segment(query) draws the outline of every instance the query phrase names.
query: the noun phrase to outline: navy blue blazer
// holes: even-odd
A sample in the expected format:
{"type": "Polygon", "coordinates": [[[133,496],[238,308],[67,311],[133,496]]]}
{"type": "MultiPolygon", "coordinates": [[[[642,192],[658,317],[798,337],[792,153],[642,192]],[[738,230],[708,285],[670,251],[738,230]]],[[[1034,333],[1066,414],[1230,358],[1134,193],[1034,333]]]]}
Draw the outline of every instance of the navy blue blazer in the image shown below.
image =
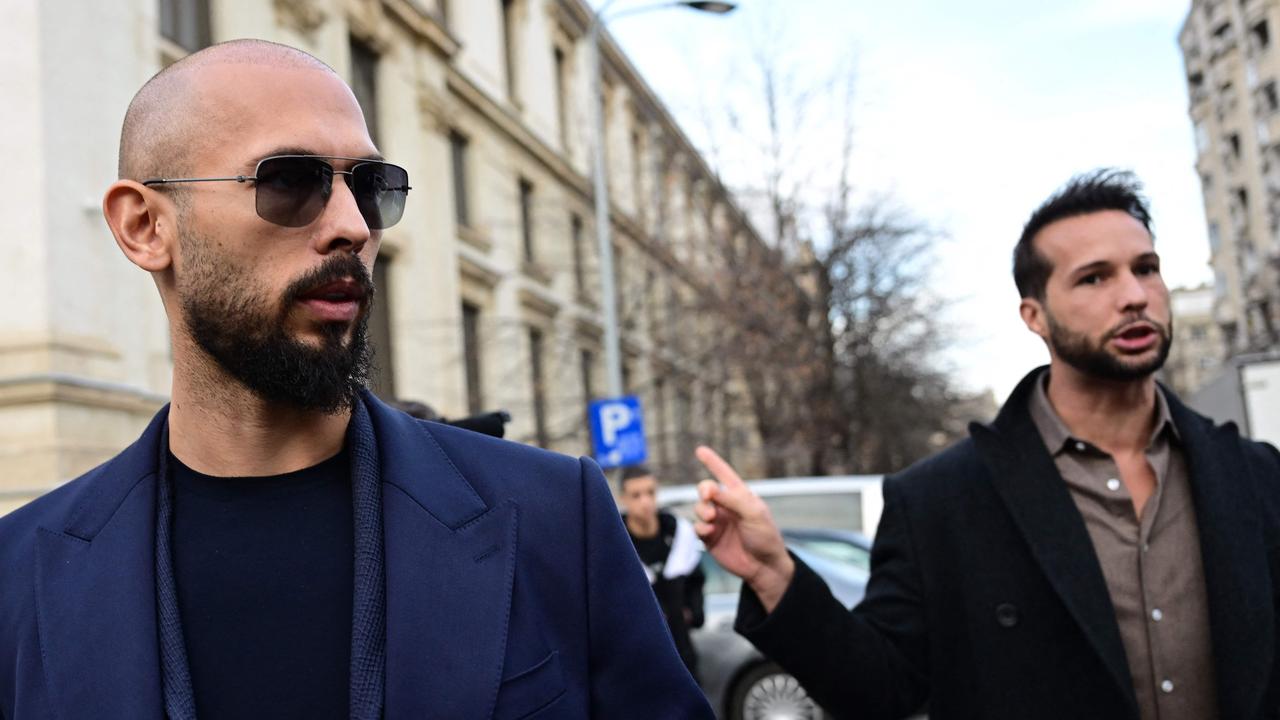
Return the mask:
{"type": "MultiPolygon", "coordinates": [[[[378,451],[383,508],[386,591],[386,674],[384,706],[386,718],[637,718],[711,718],[709,707],[678,656],[600,470],[592,463],[438,424],[416,420],[364,394],[368,421],[353,431],[373,433],[378,451]]],[[[4,719],[163,718],[154,565],[157,468],[166,406],[137,441],[115,458],[0,520],[0,714],[4,719]]]]}

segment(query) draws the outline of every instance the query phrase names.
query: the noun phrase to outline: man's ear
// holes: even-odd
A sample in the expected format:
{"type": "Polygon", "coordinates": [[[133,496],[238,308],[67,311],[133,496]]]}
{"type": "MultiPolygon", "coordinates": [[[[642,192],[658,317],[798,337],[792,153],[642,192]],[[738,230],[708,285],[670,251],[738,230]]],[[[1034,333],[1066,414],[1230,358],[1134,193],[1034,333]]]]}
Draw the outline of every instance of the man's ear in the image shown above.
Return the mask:
{"type": "Polygon", "coordinates": [[[176,239],[173,204],[160,193],[132,180],[119,180],[109,187],[103,199],[103,213],[119,247],[129,260],[139,267],[150,272],[158,272],[169,268],[173,260],[173,244],[176,239]]]}
{"type": "Polygon", "coordinates": [[[1045,308],[1042,301],[1032,297],[1025,297],[1020,301],[1019,312],[1028,329],[1047,341],[1049,334],[1045,308]]]}

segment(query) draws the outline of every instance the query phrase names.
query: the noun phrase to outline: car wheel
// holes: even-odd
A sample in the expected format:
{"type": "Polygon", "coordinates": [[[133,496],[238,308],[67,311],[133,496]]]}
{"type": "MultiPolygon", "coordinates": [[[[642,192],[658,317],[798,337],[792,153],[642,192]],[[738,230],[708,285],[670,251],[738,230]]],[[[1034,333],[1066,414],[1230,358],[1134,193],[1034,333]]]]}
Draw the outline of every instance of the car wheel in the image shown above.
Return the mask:
{"type": "Polygon", "coordinates": [[[826,716],[821,708],[812,700],[794,677],[783,670],[777,664],[770,662],[758,666],[745,673],[735,686],[731,700],[729,720],[821,720],[826,716]]]}

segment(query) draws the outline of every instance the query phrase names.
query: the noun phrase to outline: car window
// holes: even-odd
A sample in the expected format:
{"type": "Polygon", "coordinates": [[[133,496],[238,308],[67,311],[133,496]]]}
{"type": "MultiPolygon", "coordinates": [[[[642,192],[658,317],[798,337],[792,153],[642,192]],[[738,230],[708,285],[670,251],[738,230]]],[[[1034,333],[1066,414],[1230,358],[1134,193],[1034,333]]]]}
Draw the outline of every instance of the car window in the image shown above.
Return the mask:
{"type": "Polygon", "coordinates": [[[725,570],[709,553],[703,553],[701,560],[701,567],[705,576],[704,594],[737,594],[741,586],[742,580],[725,570]]]}
{"type": "MultiPolygon", "coordinates": [[[[839,493],[781,495],[771,495],[763,498],[769,507],[778,527],[800,529],[829,529],[850,531],[866,534],[868,529],[862,527],[862,496],[857,490],[839,493]]],[[[669,505],[669,510],[692,521],[696,519],[693,511],[694,503],[686,502],[669,505]]]]}
{"type": "Polygon", "coordinates": [[[787,541],[791,544],[805,549],[817,556],[825,558],[841,564],[848,565],[865,572],[870,572],[870,562],[869,551],[855,544],[831,538],[818,538],[790,537],[787,541]]]}
{"type": "Polygon", "coordinates": [[[832,529],[865,532],[862,523],[862,496],[857,492],[815,494],[777,495],[764,498],[770,509],[779,527],[802,529],[832,529]]]}

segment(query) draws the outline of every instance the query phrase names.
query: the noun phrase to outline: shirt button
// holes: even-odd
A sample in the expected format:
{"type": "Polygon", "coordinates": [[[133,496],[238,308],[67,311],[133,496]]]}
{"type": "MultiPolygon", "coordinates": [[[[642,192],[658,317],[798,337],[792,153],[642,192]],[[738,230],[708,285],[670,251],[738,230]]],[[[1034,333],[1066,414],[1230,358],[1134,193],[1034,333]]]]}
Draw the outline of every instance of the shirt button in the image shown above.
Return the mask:
{"type": "Polygon", "coordinates": [[[1120,480],[1113,478],[1106,480],[1106,485],[1108,489],[1114,492],[1119,490],[1121,485],[1120,480]]]}
{"type": "Polygon", "coordinates": [[[1084,442],[1077,441],[1075,444],[1075,450],[1082,452],[1086,450],[1086,446],[1084,442]]]}
{"type": "Polygon", "coordinates": [[[1151,615],[1152,619],[1157,622],[1161,621],[1163,617],[1163,612],[1158,608],[1152,609],[1151,615]]]}
{"type": "Polygon", "coordinates": [[[1145,553],[1149,552],[1150,548],[1149,544],[1147,543],[1143,543],[1141,547],[1142,552],[1145,553]]]}
{"type": "Polygon", "coordinates": [[[1173,692],[1174,688],[1174,684],[1170,679],[1166,679],[1161,683],[1160,687],[1163,692],[1167,694],[1173,692]]]}

